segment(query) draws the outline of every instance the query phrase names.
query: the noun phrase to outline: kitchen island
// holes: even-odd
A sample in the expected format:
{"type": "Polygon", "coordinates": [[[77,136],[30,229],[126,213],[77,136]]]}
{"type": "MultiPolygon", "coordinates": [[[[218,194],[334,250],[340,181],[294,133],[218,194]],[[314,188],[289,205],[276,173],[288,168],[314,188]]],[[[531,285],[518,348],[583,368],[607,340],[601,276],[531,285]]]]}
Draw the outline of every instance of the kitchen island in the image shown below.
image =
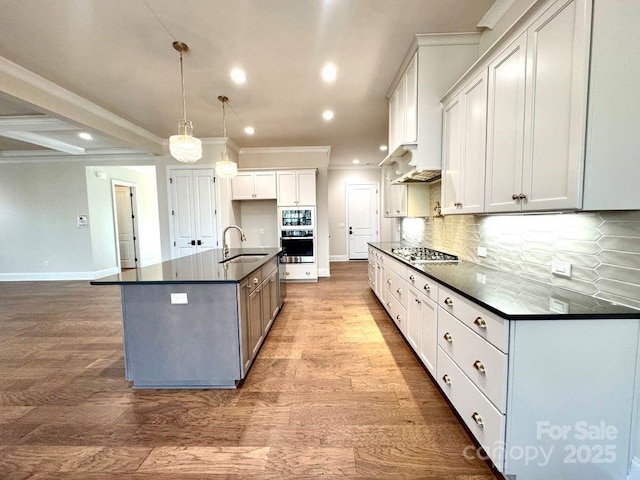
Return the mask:
{"type": "Polygon", "coordinates": [[[369,281],[371,288],[409,345],[414,351],[482,450],[470,448],[461,453],[491,460],[505,478],[521,480],[562,479],[624,479],[628,474],[633,423],[639,421],[637,412],[639,357],[640,311],[632,308],[464,261],[448,263],[417,263],[396,254],[394,249],[412,247],[402,243],[369,243],[369,281]]]}
{"type": "Polygon", "coordinates": [[[211,250],[132,270],[92,281],[91,285],[120,285],[121,293],[126,378],[133,382],[133,388],[236,388],[246,375],[256,355],[284,302],[284,288],[281,284],[281,272],[279,260],[282,250],[278,248],[261,248],[257,249],[231,249],[228,258],[223,258],[222,249],[211,250]]]}

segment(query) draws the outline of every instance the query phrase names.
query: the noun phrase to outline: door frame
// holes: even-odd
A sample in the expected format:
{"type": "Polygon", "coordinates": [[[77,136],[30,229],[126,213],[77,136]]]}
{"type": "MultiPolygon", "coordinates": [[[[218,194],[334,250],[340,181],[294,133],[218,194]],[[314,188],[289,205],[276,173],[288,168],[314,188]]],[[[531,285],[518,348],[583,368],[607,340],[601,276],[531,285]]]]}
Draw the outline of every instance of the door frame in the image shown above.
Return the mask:
{"type": "Polygon", "coordinates": [[[129,187],[132,191],[133,195],[132,200],[132,207],[134,235],[134,255],[136,265],[136,269],[139,265],[140,251],[138,238],[139,236],[137,202],[137,184],[115,179],[111,179],[112,207],[115,237],[116,257],[118,270],[121,271],[121,261],[119,243],[119,235],[117,214],[116,187],[129,187]]]}
{"type": "Polygon", "coordinates": [[[349,218],[349,188],[352,186],[374,186],[376,190],[376,198],[375,205],[376,211],[375,215],[376,221],[376,234],[372,241],[379,241],[380,235],[380,182],[368,182],[353,181],[345,183],[345,233],[344,231],[345,239],[346,253],[345,257],[348,262],[350,259],[350,245],[348,228],[349,218]]]}
{"type": "Polygon", "coordinates": [[[181,164],[179,165],[171,164],[166,166],[166,173],[167,203],[167,215],[169,227],[169,243],[171,259],[177,258],[174,244],[175,240],[175,220],[172,214],[173,206],[173,200],[172,185],[170,179],[172,170],[203,170],[212,169],[214,174],[215,187],[214,185],[215,206],[217,213],[215,216],[215,222],[218,242],[222,245],[220,223],[220,186],[218,182],[214,166],[208,165],[181,164]]]}

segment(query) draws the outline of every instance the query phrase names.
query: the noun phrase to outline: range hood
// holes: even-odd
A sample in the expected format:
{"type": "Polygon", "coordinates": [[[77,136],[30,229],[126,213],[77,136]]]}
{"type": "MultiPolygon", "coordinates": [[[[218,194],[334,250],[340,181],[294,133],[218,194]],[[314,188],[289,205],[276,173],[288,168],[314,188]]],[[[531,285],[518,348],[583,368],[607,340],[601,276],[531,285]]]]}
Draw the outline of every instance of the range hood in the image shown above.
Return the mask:
{"type": "Polygon", "coordinates": [[[441,170],[424,169],[419,166],[417,161],[418,145],[414,143],[410,144],[401,144],[378,165],[380,166],[396,164],[397,168],[393,169],[396,176],[391,182],[391,184],[422,183],[435,181],[441,179],[441,170]]]}

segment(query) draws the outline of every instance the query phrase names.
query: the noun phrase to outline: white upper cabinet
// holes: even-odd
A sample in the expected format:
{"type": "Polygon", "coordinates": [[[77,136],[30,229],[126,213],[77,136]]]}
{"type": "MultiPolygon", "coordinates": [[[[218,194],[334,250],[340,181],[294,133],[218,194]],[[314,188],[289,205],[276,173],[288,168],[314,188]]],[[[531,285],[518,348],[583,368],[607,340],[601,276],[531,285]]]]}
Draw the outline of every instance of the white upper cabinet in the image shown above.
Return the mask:
{"type": "Polygon", "coordinates": [[[442,214],[478,213],[484,210],[485,147],[486,143],[487,71],[483,70],[462,88],[460,92],[444,106],[443,179],[443,195],[442,214]]]}
{"type": "Polygon", "coordinates": [[[418,120],[417,116],[418,88],[418,83],[417,52],[411,60],[394,91],[390,98],[389,107],[389,143],[388,148],[391,153],[403,144],[417,143],[417,130],[418,120]]]}
{"type": "Polygon", "coordinates": [[[526,55],[526,34],[523,34],[507,48],[488,66],[488,109],[485,205],[487,212],[503,211],[520,211],[520,203],[517,197],[522,191],[523,142],[524,136],[525,75],[526,55]]]}
{"type": "MultiPolygon", "coordinates": [[[[459,202],[456,210],[451,203],[443,203],[443,213],[460,213],[469,203],[467,189],[471,188],[470,198],[475,200],[478,194],[477,185],[466,183],[464,175],[485,175],[479,164],[486,164],[486,177],[483,194],[484,204],[465,213],[564,210],[582,209],[583,203],[583,185],[585,162],[585,137],[591,13],[591,0],[547,0],[536,5],[464,75],[458,84],[466,85],[472,76],[487,75],[488,91],[486,102],[486,146],[482,144],[479,123],[476,137],[469,138],[465,123],[473,112],[481,107],[479,94],[474,97],[471,109],[463,103],[471,98],[461,98],[461,132],[458,138],[445,132],[443,159],[456,169],[457,165],[450,157],[460,151],[460,169],[451,173],[452,180],[447,180],[443,189],[443,202],[459,202]],[[452,184],[462,191],[451,194],[452,184]],[[470,157],[473,171],[464,163],[470,157]],[[455,183],[456,172],[460,179],[455,183]]],[[[447,119],[447,107],[453,103],[450,94],[443,98],[445,131],[452,120],[447,119]]]]}
{"type": "Polygon", "coordinates": [[[312,169],[306,170],[296,170],[278,171],[276,175],[277,179],[277,206],[316,206],[316,171],[312,169]]]}
{"type": "Polygon", "coordinates": [[[232,178],[231,184],[232,188],[232,200],[253,200],[276,199],[276,179],[275,172],[271,171],[239,171],[236,177],[232,178]]]}
{"type": "Polygon", "coordinates": [[[526,93],[525,103],[524,136],[523,189],[519,194],[523,210],[578,209],[582,206],[584,135],[586,121],[587,75],[588,62],[585,54],[588,50],[588,42],[585,33],[589,29],[585,22],[584,7],[578,10],[578,5],[586,3],[579,0],[557,2],[540,16],[527,30],[526,93]]]}

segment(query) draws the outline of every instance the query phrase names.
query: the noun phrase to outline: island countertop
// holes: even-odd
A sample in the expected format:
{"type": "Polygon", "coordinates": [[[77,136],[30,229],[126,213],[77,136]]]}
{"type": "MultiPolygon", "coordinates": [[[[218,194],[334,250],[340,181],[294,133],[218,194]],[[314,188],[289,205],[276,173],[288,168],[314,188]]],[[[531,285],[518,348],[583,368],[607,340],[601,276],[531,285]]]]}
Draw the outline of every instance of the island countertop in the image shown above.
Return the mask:
{"type": "Polygon", "coordinates": [[[215,249],[135,269],[125,270],[120,273],[100,278],[89,282],[93,285],[159,284],[212,283],[237,283],[241,281],[254,271],[280,255],[282,248],[231,248],[229,252],[228,261],[222,263],[224,259],[221,249],[215,249]],[[252,256],[241,261],[233,261],[233,258],[241,255],[252,256]]]}
{"type": "Polygon", "coordinates": [[[392,253],[391,248],[410,246],[399,242],[369,242],[370,246],[394,258],[416,271],[424,274],[490,311],[504,318],[511,320],[580,319],[592,319],[621,318],[636,319],[640,318],[640,311],[629,307],[611,302],[607,300],[574,292],[560,287],[539,282],[511,273],[497,270],[462,260],[456,263],[413,264],[405,259],[392,253]]]}

